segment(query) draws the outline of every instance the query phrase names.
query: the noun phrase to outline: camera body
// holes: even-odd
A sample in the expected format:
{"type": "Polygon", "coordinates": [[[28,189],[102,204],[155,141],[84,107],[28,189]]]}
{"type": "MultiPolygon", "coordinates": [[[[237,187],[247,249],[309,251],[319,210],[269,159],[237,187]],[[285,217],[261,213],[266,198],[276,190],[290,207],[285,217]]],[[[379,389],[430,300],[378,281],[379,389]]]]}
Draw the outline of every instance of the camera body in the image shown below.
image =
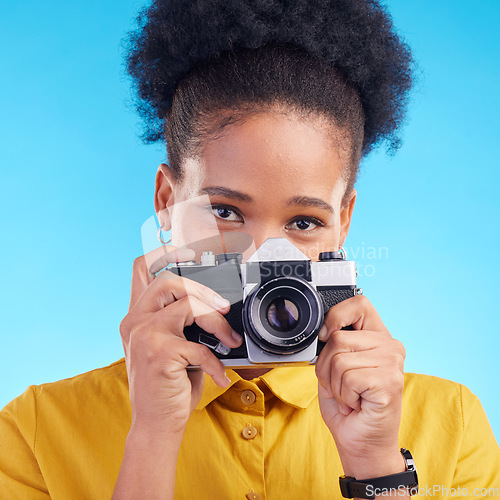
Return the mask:
{"type": "Polygon", "coordinates": [[[268,238],[243,265],[241,253],[227,253],[214,256],[212,252],[203,252],[200,264],[193,261],[182,262],[167,269],[171,272],[206,285],[231,302],[230,310],[225,316],[232,328],[242,335],[244,340],[240,347],[231,349],[194,323],[183,330],[187,340],[203,344],[209,347],[225,366],[233,368],[292,366],[314,364],[324,345],[317,337],[326,313],[330,307],[361,292],[356,286],[356,270],[354,261],[346,261],[341,251],[321,252],[318,261],[312,261],[285,238],[268,238]]]}

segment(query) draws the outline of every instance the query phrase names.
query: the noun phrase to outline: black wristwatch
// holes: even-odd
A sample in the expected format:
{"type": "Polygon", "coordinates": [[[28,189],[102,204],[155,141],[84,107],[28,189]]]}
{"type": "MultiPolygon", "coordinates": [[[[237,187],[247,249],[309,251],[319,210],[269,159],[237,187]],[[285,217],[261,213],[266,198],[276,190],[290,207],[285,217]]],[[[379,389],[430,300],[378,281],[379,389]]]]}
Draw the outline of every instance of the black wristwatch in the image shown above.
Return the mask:
{"type": "Polygon", "coordinates": [[[342,496],[346,498],[352,498],[375,499],[375,495],[381,495],[385,493],[385,497],[390,490],[400,490],[407,489],[409,496],[418,494],[418,480],[416,467],[412,456],[409,450],[401,447],[401,451],[406,463],[406,470],[403,472],[375,478],[360,480],[356,480],[356,478],[348,476],[341,476],[339,480],[342,496]]]}

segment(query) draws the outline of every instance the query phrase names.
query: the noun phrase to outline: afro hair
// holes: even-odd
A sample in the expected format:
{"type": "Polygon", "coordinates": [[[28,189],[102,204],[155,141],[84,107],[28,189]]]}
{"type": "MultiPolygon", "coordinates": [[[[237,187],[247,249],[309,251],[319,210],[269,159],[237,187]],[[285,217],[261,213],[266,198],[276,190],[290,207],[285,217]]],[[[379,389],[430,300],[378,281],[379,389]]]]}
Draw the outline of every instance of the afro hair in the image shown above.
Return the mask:
{"type": "Polygon", "coordinates": [[[134,84],[138,111],[145,125],[142,137],[146,143],[166,139],[170,161],[179,162],[182,155],[189,153],[180,143],[193,143],[189,139],[196,135],[195,118],[215,109],[238,109],[238,104],[265,103],[277,98],[295,103],[299,108],[321,110],[335,118],[344,115],[339,122],[356,121],[355,100],[361,105],[360,149],[357,162],[382,141],[387,141],[387,152],[394,152],[402,144],[397,132],[403,122],[413,78],[414,61],[409,47],[395,31],[391,17],[383,5],[375,0],[155,0],[137,16],[137,27],[126,37],[126,66],[134,84]],[[177,105],[184,121],[174,130],[168,128],[176,98],[184,101],[177,105]],[[285,59],[272,55],[266,56],[265,47],[280,47],[285,59]]]}

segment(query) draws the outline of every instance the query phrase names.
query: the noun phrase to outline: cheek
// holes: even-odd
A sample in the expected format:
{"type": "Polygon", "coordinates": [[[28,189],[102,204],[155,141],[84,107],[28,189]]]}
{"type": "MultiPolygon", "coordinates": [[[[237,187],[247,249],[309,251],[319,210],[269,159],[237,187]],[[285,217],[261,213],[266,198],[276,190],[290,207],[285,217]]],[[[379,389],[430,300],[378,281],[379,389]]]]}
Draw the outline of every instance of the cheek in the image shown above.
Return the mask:
{"type": "MultiPolygon", "coordinates": [[[[203,251],[211,251],[215,254],[228,253],[233,252],[244,253],[251,249],[251,253],[254,254],[255,248],[252,244],[253,240],[250,234],[244,231],[237,231],[221,232],[213,215],[205,209],[203,203],[193,203],[185,202],[175,205],[172,215],[172,244],[179,248],[185,246],[195,250],[195,260],[200,261],[201,257],[203,251]]],[[[209,204],[209,199],[205,201],[209,204]]]]}
{"type": "Polygon", "coordinates": [[[220,246],[220,236],[217,226],[213,217],[201,216],[199,211],[186,203],[181,203],[174,207],[172,218],[172,244],[178,247],[186,246],[196,251],[196,259],[199,260],[203,251],[208,250],[212,250],[212,246],[220,246]]]}
{"type": "Polygon", "coordinates": [[[302,243],[293,240],[294,245],[306,255],[311,261],[317,261],[321,252],[326,252],[336,250],[338,250],[339,246],[340,237],[339,224],[323,232],[321,237],[314,241],[310,241],[302,243]]]}
{"type": "Polygon", "coordinates": [[[299,236],[293,237],[289,237],[290,241],[310,259],[313,261],[317,261],[321,252],[326,252],[340,249],[340,231],[341,227],[340,220],[340,203],[336,203],[337,199],[331,199],[334,210],[334,214],[327,219],[327,226],[316,231],[311,231],[317,235],[310,237],[307,235],[302,238],[299,236]]]}

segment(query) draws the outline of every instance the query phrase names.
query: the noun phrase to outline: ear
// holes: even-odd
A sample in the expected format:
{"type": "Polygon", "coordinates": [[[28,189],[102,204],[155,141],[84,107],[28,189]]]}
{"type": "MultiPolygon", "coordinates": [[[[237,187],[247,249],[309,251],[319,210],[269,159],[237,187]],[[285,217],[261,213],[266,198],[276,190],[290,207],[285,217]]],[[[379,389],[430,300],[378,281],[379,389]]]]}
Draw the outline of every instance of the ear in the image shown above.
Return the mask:
{"type": "Polygon", "coordinates": [[[171,229],[170,207],[172,207],[174,203],[174,190],[175,182],[171,171],[167,164],[162,163],[158,168],[155,180],[155,187],[154,204],[159,223],[165,226],[165,230],[167,231],[171,229]]]}
{"type": "Polygon", "coordinates": [[[341,209],[340,220],[340,246],[343,246],[347,236],[350,227],[352,215],[357,195],[357,191],[353,187],[345,206],[341,209]]]}

